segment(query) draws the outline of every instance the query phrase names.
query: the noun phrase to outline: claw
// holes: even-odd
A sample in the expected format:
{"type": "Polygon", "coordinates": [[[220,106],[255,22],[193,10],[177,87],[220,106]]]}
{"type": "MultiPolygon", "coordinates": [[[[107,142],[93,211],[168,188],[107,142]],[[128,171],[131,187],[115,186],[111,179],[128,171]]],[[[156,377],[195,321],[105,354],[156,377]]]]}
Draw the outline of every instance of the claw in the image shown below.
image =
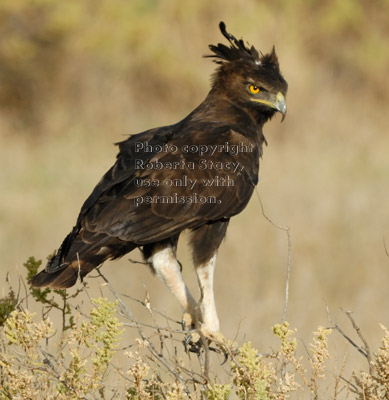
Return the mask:
{"type": "Polygon", "coordinates": [[[195,353],[199,356],[202,346],[207,345],[208,350],[219,354],[223,354],[224,358],[221,365],[224,365],[227,361],[229,357],[229,353],[227,345],[227,341],[224,337],[220,332],[212,332],[212,333],[202,330],[198,331],[194,331],[188,335],[184,341],[184,345],[185,351],[195,353]],[[209,346],[213,341],[218,347],[209,346]]]}
{"type": "Polygon", "coordinates": [[[195,333],[193,334],[189,334],[183,343],[184,343],[184,347],[186,352],[189,352],[196,353],[198,356],[200,353],[201,346],[200,339],[195,340],[191,340],[199,334],[195,333]]]}
{"type": "Polygon", "coordinates": [[[223,365],[226,363],[229,357],[229,354],[225,348],[223,354],[224,355],[224,359],[220,365],[222,366],[223,365]]]}
{"type": "Polygon", "coordinates": [[[189,330],[194,328],[194,323],[192,315],[189,313],[185,312],[182,317],[182,323],[181,321],[182,329],[185,330],[189,330]]]}

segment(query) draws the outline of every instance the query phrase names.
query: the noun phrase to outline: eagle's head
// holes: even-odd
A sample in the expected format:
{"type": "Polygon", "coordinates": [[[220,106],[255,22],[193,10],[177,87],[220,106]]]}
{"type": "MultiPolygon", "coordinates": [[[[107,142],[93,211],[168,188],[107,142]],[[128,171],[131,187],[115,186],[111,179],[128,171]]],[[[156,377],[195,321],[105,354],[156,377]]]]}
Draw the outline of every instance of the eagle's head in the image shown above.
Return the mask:
{"type": "Polygon", "coordinates": [[[226,97],[232,102],[238,106],[263,116],[266,119],[270,117],[277,111],[284,115],[282,119],[286,116],[286,105],[285,98],[287,90],[287,83],[281,74],[277,57],[274,46],[272,50],[269,54],[265,54],[260,53],[252,46],[250,47],[246,46],[242,39],[238,40],[232,35],[227,32],[224,22],[220,22],[219,26],[222,33],[230,43],[230,47],[222,44],[208,46],[214,54],[205,57],[212,57],[219,67],[213,77],[213,83],[211,92],[217,93],[217,95],[226,97]]]}

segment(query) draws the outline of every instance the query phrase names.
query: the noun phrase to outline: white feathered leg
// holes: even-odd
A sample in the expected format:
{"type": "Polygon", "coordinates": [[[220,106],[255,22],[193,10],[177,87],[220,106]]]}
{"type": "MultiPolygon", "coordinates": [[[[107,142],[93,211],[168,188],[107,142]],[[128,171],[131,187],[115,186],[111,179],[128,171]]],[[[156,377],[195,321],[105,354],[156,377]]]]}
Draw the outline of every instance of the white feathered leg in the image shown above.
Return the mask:
{"type": "Polygon", "coordinates": [[[186,328],[192,328],[197,325],[198,321],[201,320],[201,314],[199,310],[198,305],[183,280],[180,266],[175,256],[175,253],[171,247],[166,247],[153,253],[148,260],[152,265],[157,275],[166,285],[178,300],[181,305],[184,312],[183,319],[183,323],[186,328]]]}
{"type": "Polygon", "coordinates": [[[222,336],[219,332],[219,320],[217,314],[215,302],[213,285],[214,281],[214,273],[216,262],[216,252],[211,259],[207,263],[196,266],[196,271],[201,291],[201,302],[202,320],[203,322],[201,328],[203,332],[206,336],[217,337],[222,336]]]}

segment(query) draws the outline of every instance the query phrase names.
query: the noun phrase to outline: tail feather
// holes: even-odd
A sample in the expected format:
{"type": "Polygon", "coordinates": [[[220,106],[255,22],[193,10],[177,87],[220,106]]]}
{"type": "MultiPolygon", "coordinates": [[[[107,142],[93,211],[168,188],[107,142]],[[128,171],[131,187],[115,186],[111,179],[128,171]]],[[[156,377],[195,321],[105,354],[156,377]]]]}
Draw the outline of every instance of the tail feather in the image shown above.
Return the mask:
{"type": "Polygon", "coordinates": [[[41,271],[30,280],[30,285],[37,287],[49,287],[55,289],[64,289],[73,286],[76,282],[79,275],[78,270],[71,265],[69,265],[63,269],[53,273],[49,273],[45,270],[41,271]]]}
{"type": "Polygon", "coordinates": [[[108,259],[115,259],[124,255],[138,246],[132,242],[128,242],[100,233],[87,232],[80,230],[75,237],[72,233],[65,238],[65,240],[57,254],[48,263],[45,269],[33,277],[29,283],[35,287],[49,287],[57,289],[63,289],[73,286],[76,282],[78,277],[82,278],[105,261],[108,259]]]}

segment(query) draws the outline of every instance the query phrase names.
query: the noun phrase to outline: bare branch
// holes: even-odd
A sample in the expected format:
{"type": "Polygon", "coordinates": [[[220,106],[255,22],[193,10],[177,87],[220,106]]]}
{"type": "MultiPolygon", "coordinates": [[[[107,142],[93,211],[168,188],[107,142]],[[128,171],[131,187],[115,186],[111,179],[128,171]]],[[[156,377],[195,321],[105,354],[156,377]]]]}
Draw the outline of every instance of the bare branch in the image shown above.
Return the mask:
{"type": "Polygon", "coordinates": [[[149,266],[149,263],[148,263],[144,261],[142,262],[143,261],[138,261],[130,258],[127,260],[134,264],[140,264],[144,265],[149,266]]]}
{"type": "Polygon", "coordinates": [[[358,388],[351,382],[343,377],[344,376],[339,375],[339,378],[345,382],[355,390],[355,392],[358,392],[358,388]]]}
{"type": "Polygon", "coordinates": [[[329,310],[327,304],[327,315],[330,322],[333,326],[330,328],[336,330],[361,354],[367,359],[369,368],[369,373],[372,374],[371,363],[371,354],[370,349],[366,340],[362,334],[360,328],[356,324],[354,320],[351,315],[351,311],[346,311],[341,309],[346,315],[349,319],[351,323],[353,328],[356,332],[361,341],[363,342],[364,346],[363,348],[357,344],[347,335],[345,333],[336,322],[333,321],[330,315],[329,310]]]}
{"type": "Polygon", "coordinates": [[[386,254],[389,259],[389,251],[386,245],[385,237],[383,237],[383,243],[385,251],[386,254]]]}
{"type": "MultiPolygon", "coordinates": [[[[174,319],[170,317],[164,313],[159,310],[155,308],[150,305],[150,308],[154,314],[157,314],[161,316],[167,320],[175,323],[179,325],[181,325],[181,322],[174,319]]],[[[129,299],[140,304],[145,307],[147,307],[146,306],[145,302],[139,299],[137,299],[129,295],[125,294],[122,293],[121,296],[129,299]]]]}
{"type": "Polygon", "coordinates": [[[360,329],[355,322],[352,316],[351,317],[352,312],[350,311],[346,311],[342,310],[347,316],[351,322],[352,326],[358,335],[361,341],[363,342],[364,346],[364,351],[369,364],[369,370],[370,374],[372,373],[371,368],[371,363],[372,359],[371,358],[371,354],[369,346],[360,329]]]}
{"type": "Polygon", "coordinates": [[[288,307],[289,299],[289,288],[291,269],[291,240],[290,227],[286,226],[282,226],[276,223],[266,215],[262,201],[258,189],[254,186],[261,208],[263,217],[276,228],[285,231],[287,235],[288,250],[287,263],[286,283],[285,286],[285,303],[282,318],[282,323],[286,322],[287,311],[288,307]]]}

